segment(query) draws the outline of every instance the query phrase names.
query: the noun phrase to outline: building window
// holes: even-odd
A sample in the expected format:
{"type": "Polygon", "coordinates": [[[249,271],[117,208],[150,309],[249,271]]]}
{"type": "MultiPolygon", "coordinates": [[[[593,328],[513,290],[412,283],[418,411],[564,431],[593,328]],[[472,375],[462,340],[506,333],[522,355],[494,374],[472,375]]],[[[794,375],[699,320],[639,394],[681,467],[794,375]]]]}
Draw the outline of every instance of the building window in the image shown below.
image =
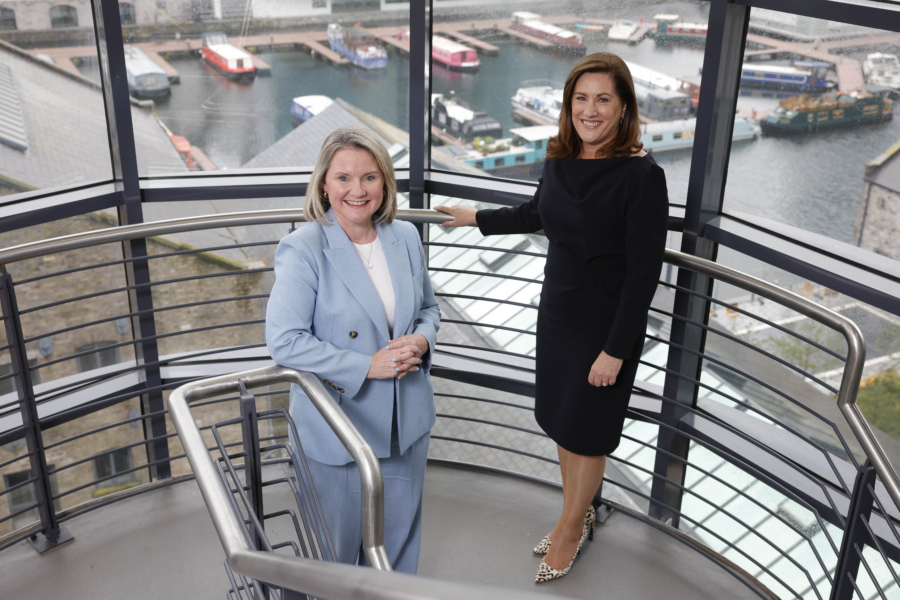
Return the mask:
{"type": "Polygon", "coordinates": [[[74,7],[66,5],[50,7],[51,28],[77,27],[78,25],[77,11],[74,7]]]}
{"type": "Polygon", "coordinates": [[[120,20],[123,25],[134,25],[136,22],[136,18],[134,5],[130,3],[120,2],[119,5],[120,20]]]}
{"type": "Polygon", "coordinates": [[[92,496],[97,497],[138,485],[133,471],[127,472],[133,465],[130,448],[125,448],[106,453],[93,459],[93,464],[96,488],[92,496]]]}
{"type": "MultiPolygon", "coordinates": [[[[10,377],[1,381],[0,382],[0,396],[14,392],[16,390],[15,381],[16,377],[10,377]]],[[[0,377],[6,376],[13,372],[11,363],[4,364],[0,364],[0,377]]],[[[31,374],[33,386],[39,383],[39,371],[32,371],[31,374]]],[[[37,364],[37,359],[29,359],[28,364],[31,369],[37,364]]]]}
{"type": "Polygon", "coordinates": [[[119,357],[118,348],[105,348],[115,344],[115,342],[105,341],[107,342],[96,342],[76,348],[77,353],[94,350],[98,351],[76,358],[79,372],[84,372],[103,367],[114,365],[119,362],[119,357]]]}
{"type": "MultiPolygon", "coordinates": [[[[37,502],[37,495],[34,482],[33,482],[6,494],[11,515],[37,502]]],[[[13,529],[18,529],[40,519],[39,509],[36,507],[12,518],[13,529]]],[[[20,484],[31,478],[31,470],[26,470],[4,475],[5,490],[20,484]]],[[[50,474],[51,492],[54,496],[58,494],[58,489],[55,474],[50,474]]],[[[60,504],[58,499],[53,502],[55,511],[60,511],[60,504]]],[[[53,470],[55,465],[50,464],[47,469],[53,470]]]]}
{"type": "Polygon", "coordinates": [[[16,19],[14,10],[0,6],[0,30],[16,30],[17,28],[16,19]]]}

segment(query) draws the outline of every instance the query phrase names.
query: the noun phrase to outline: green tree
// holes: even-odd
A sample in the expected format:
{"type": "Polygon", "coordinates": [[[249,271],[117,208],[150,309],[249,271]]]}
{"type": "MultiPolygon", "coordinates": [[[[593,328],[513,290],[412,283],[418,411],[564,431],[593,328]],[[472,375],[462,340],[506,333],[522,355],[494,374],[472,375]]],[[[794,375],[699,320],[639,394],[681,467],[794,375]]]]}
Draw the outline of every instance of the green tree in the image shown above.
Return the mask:
{"type": "Polygon", "coordinates": [[[900,438],[900,376],[894,370],[880,372],[865,379],[861,383],[857,399],[857,404],[871,425],[896,438],[900,438]]]}

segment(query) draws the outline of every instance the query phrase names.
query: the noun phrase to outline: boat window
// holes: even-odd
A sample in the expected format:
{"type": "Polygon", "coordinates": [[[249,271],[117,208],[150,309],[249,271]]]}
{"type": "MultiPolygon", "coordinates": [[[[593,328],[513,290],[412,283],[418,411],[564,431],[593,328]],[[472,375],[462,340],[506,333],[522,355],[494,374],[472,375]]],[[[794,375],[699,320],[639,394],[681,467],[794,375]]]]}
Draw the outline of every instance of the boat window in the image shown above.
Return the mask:
{"type": "Polygon", "coordinates": [[[473,164],[476,168],[483,169],[484,167],[484,161],[475,161],[473,164]]]}
{"type": "Polygon", "coordinates": [[[537,149],[542,149],[544,141],[542,140],[536,140],[534,143],[534,147],[537,149]]]}
{"type": "Polygon", "coordinates": [[[494,166],[497,167],[504,166],[505,164],[505,158],[500,157],[502,158],[496,158],[494,162],[494,166]]]}
{"type": "Polygon", "coordinates": [[[52,6],[49,11],[51,22],[51,27],[55,28],[78,27],[78,17],[76,7],[65,5],[52,6]]]}
{"type": "Polygon", "coordinates": [[[519,155],[515,157],[515,163],[525,163],[526,159],[526,156],[524,155],[519,155]]]}
{"type": "Polygon", "coordinates": [[[663,140],[663,135],[661,134],[655,134],[651,137],[654,142],[661,141],[663,140]]]}
{"type": "Polygon", "coordinates": [[[676,139],[681,139],[682,137],[682,132],[678,131],[679,132],[673,132],[673,138],[676,139]]]}

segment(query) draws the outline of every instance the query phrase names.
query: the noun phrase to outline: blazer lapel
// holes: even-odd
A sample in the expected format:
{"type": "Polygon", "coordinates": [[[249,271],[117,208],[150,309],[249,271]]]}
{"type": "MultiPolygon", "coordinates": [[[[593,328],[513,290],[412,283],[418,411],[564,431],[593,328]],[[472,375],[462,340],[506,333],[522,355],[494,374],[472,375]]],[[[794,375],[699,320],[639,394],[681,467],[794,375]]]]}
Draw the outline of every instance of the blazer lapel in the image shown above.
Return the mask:
{"type": "Polygon", "coordinates": [[[404,241],[396,236],[391,225],[377,225],[377,229],[387,261],[392,283],[395,301],[394,328],[394,337],[403,334],[407,329],[414,311],[413,303],[415,294],[413,287],[412,274],[407,245],[404,241]]]}
{"type": "MultiPolygon", "coordinates": [[[[370,317],[381,335],[387,340],[391,339],[388,328],[383,304],[361,262],[356,249],[334,217],[330,209],[328,215],[332,222],[331,226],[323,224],[323,228],[330,247],[323,250],[324,254],[336,271],[343,282],[370,317]]],[[[396,283],[394,287],[396,295],[396,283]]]]}

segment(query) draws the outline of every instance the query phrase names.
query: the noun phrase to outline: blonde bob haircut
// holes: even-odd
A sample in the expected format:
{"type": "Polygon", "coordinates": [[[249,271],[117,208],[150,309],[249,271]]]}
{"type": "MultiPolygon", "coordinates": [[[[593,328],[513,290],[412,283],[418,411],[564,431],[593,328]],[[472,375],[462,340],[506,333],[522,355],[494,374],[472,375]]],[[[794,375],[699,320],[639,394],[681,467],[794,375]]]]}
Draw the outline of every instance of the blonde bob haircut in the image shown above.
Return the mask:
{"type": "Polygon", "coordinates": [[[642,148],[640,125],[637,101],[631,74],[625,62],[616,55],[604,52],[598,52],[585,57],[576,64],[567,77],[564,88],[562,105],[558,123],[558,134],[548,141],[546,154],[548,158],[579,158],[582,144],[572,121],[572,103],[576,85],[580,77],[586,73],[606,73],[613,81],[616,94],[626,109],[622,123],[618,125],[617,135],[606,147],[598,150],[598,154],[605,154],[609,157],[620,157],[629,156],[642,148]]]}
{"type": "Polygon", "coordinates": [[[305,199],[304,212],[307,222],[318,221],[325,225],[332,225],[326,215],[331,206],[330,201],[323,195],[323,187],[326,175],[336,152],[343,149],[359,149],[367,151],[375,158],[384,179],[384,194],[381,206],[373,215],[374,222],[380,224],[390,224],[395,218],[397,211],[396,191],[397,187],[392,161],[385,147],[371,130],[360,126],[348,126],[333,131],[326,139],[323,144],[309,182],[305,199]]]}

